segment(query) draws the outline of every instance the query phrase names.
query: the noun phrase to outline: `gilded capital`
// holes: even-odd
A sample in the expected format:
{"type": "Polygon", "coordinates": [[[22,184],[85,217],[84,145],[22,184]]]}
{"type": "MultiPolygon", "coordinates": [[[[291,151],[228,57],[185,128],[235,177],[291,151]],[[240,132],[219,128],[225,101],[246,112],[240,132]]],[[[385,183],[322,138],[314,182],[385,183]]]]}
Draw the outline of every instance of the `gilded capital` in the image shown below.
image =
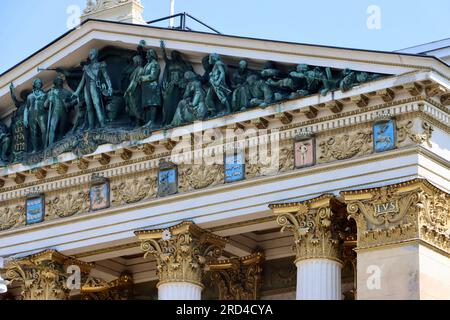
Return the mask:
{"type": "Polygon", "coordinates": [[[221,255],[227,241],[223,238],[215,235],[200,228],[192,222],[185,222],[167,229],[141,231],[134,232],[141,241],[141,248],[145,253],[144,257],[153,256],[157,262],[157,268],[160,281],[157,286],[165,283],[176,282],[187,282],[202,286],[202,278],[206,267],[210,264],[216,262],[221,255]]]}
{"type": "Polygon", "coordinates": [[[341,204],[335,200],[334,195],[323,195],[323,196],[302,202],[282,204],[273,204],[270,207],[277,216],[277,222],[281,227],[282,232],[289,231],[294,235],[296,256],[296,262],[301,260],[321,258],[335,260],[340,262],[342,238],[341,238],[340,227],[343,221],[342,216],[341,204]]]}
{"type": "Polygon", "coordinates": [[[412,181],[376,188],[342,192],[342,198],[346,203],[349,216],[356,221],[358,238],[358,249],[400,243],[407,241],[419,240],[446,252],[450,254],[450,195],[425,180],[417,179],[412,181]]]}
{"type": "Polygon", "coordinates": [[[260,297],[260,290],[262,283],[262,265],[264,261],[264,254],[261,252],[257,252],[248,256],[223,260],[209,266],[211,273],[212,284],[213,283],[219,287],[219,300],[258,300],[260,297]]]}
{"type": "Polygon", "coordinates": [[[47,250],[40,253],[32,255],[22,259],[8,262],[5,267],[5,278],[11,282],[18,282],[21,286],[21,294],[22,300],[68,300],[70,291],[67,285],[68,276],[67,267],[75,265],[79,267],[81,272],[80,276],[88,274],[93,267],[93,264],[80,261],[66,256],[54,250],[47,250]]]}

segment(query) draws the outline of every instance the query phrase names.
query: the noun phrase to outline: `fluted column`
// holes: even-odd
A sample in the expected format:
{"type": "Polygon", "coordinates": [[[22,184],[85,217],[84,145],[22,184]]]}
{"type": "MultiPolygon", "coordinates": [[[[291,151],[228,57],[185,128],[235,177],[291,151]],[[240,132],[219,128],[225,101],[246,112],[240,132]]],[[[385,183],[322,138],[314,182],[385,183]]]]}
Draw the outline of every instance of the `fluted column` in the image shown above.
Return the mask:
{"type": "Polygon", "coordinates": [[[182,282],[170,282],[168,283],[163,283],[158,286],[158,294],[159,300],[201,300],[201,296],[203,288],[203,286],[192,283],[182,282]]]}
{"type": "Polygon", "coordinates": [[[305,260],[300,260],[296,262],[297,270],[297,300],[341,300],[341,272],[342,264],[336,261],[328,259],[309,259],[305,260]]]}
{"type": "Polygon", "coordinates": [[[221,254],[227,240],[203,230],[191,222],[184,222],[180,224],[164,230],[157,230],[139,231],[135,233],[142,242],[141,247],[145,253],[144,258],[150,255],[156,258],[158,275],[159,275],[158,292],[159,300],[201,300],[201,295],[203,288],[202,280],[204,275],[204,271],[208,264],[216,262],[221,254]]]}
{"type": "Polygon", "coordinates": [[[341,251],[341,240],[339,234],[342,219],[337,214],[336,209],[342,207],[331,195],[325,195],[314,199],[299,203],[294,203],[271,205],[274,213],[278,214],[277,223],[282,227],[281,232],[288,231],[293,232],[296,255],[295,263],[297,267],[297,292],[296,296],[298,300],[342,300],[341,285],[341,275],[342,263],[340,259],[341,251]]]}
{"type": "Polygon", "coordinates": [[[80,269],[80,284],[82,281],[82,277],[87,276],[94,265],[80,261],[64,255],[54,250],[47,250],[19,260],[9,261],[5,267],[5,278],[12,283],[16,282],[21,284],[21,296],[22,300],[68,300],[71,289],[76,289],[68,287],[67,282],[69,275],[66,269],[71,266],[78,266],[80,269]]]}

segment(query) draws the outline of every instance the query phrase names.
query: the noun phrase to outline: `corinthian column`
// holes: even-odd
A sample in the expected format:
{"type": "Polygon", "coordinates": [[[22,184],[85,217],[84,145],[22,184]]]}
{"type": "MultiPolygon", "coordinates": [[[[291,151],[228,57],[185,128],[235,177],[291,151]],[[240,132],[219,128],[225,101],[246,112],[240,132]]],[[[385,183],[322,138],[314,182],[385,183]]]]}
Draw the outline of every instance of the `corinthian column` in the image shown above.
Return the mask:
{"type": "Polygon", "coordinates": [[[139,231],[135,233],[142,242],[141,247],[145,253],[144,257],[152,256],[156,259],[159,278],[158,289],[159,300],[201,300],[201,295],[203,288],[202,281],[206,265],[216,261],[221,255],[227,240],[203,230],[191,222],[183,222],[183,223],[165,230],[159,230],[139,231]]]}
{"type": "Polygon", "coordinates": [[[292,203],[271,205],[271,209],[278,215],[277,222],[282,228],[281,232],[288,231],[294,235],[294,240],[296,255],[295,263],[297,267],[297,300],[341,300],[342,295],[341,290],[341,275],[342,263],[340,259],[341,243],[338,233],[338,227],[340,223],[334,209],[335,205],[332,206],[332,202],[337,203],[334,199],[332,195],[326,195],[300,203],[292,203]]]}
{"type": "Polygon", "coordinates": [[[71,288],[70,285],[76,286],[76,282],[81,283],[81,277],[88,274],[94,265],[77,260],[66,256],[54,250],[47,250],[40,253],[32,255],[23,259],[10,261],[5,267],[5,278],[11,282],[18,282],[21,286],[21,294],[22,300],[66,300],[69,298],[70,290],[79,288],[71,288]],[[68,267],[78,267],[80,272],[72,274],[68,274],[68,267]],[[73,282],[68,279],[70,275],[79,276],[78,281],[73,282]]]}

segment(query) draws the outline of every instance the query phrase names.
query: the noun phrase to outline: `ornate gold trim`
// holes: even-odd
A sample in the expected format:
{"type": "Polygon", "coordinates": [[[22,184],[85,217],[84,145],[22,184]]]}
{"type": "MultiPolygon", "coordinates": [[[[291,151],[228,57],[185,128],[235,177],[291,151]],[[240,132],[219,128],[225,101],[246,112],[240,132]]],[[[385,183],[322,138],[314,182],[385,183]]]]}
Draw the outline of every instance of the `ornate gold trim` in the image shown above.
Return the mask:
{"type": "Polygon", "coordinates": [[[141,249],[145,252],[144,259],[150,255],[156,258],[158,275],[160,280],[158,286],[165,283],[178,282],[189,282],[201,286],[204,272],[207,265],[215,262],[221,256],[227,240],[206,231],[189,221],[185,221],[175,226],[165,229],[138,231],[134,232],[141,242],[141,249]]]}
{"type": "Polygon", "coordinates": [[[417,239],[424,241],[441,250],[450,253],[450,195],[423,179],[417,179],[407,182],[376,188],[341,192],[341,198],[346,202],[349,218],[356,220],[358,231],[358,249],[384,245],[417,239]]]}
{"type": "Polygon", "coordinates": [[[281,232],[290,231],[294,236],[296,255],[296,263],[301,260],[322,258],[327,259],[334,260],[342,264],[341,259],[342,234],[339,227],[342,223],[343,218],[341,210],[342,205],[330,194],[326,194],[315,198],[301,202],[278,204],[274,204],[269,206],[277,216],[277,222],[281,227],[281,232]]]}
{"type": "Polygon", "coordinates": [[[34,254],[22,259],[9,261],[5,267],[5,279],[14,282],[19,282],[21,287],[21,295],[23,300],[67,300],[69,297],[69,289],[66,285],[67,276],[66,267],[73,265],[77,265],[80,269],[83,275],[89,274],[94,265],[90,263],[83,262],[64,255],[54,250],[47,250],[39,253],[34,254]]]}
{"type": "Polygon", "coordinates": [[[215,264],[211,264],[208,268],[212,271],[211,276],[212,283],[218,286],[219,290],[219,300],[258,300],[260,297],[260,291],[262,284],[262,265],[264,261],[264,254],[261,252],[256,252],[253,254],[245,257],[222,260],[215,264]]]}

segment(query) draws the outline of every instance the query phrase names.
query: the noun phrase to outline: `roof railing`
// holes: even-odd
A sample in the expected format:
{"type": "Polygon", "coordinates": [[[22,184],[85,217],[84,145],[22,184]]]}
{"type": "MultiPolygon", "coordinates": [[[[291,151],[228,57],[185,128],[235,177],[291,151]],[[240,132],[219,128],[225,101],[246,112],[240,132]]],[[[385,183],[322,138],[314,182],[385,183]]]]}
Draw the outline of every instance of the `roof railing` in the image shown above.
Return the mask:
{"type": "Polygon", "coordinates": [[[196,22],[202,25],[211,31],[217,34],[221,34],[219,31],[203,22],[200,20],[185,12],[181,13],[179,13],[174,15],[165,17],[147,22],[148,25],[154,24],[163,21],[174,19],[179,17],[180,19],[180,23],[178,27],[171,27],[174,29],[190,31],[194,31],[194,30],[188,27],[187,24],[188,19],[191,19],[196,22]]]}

